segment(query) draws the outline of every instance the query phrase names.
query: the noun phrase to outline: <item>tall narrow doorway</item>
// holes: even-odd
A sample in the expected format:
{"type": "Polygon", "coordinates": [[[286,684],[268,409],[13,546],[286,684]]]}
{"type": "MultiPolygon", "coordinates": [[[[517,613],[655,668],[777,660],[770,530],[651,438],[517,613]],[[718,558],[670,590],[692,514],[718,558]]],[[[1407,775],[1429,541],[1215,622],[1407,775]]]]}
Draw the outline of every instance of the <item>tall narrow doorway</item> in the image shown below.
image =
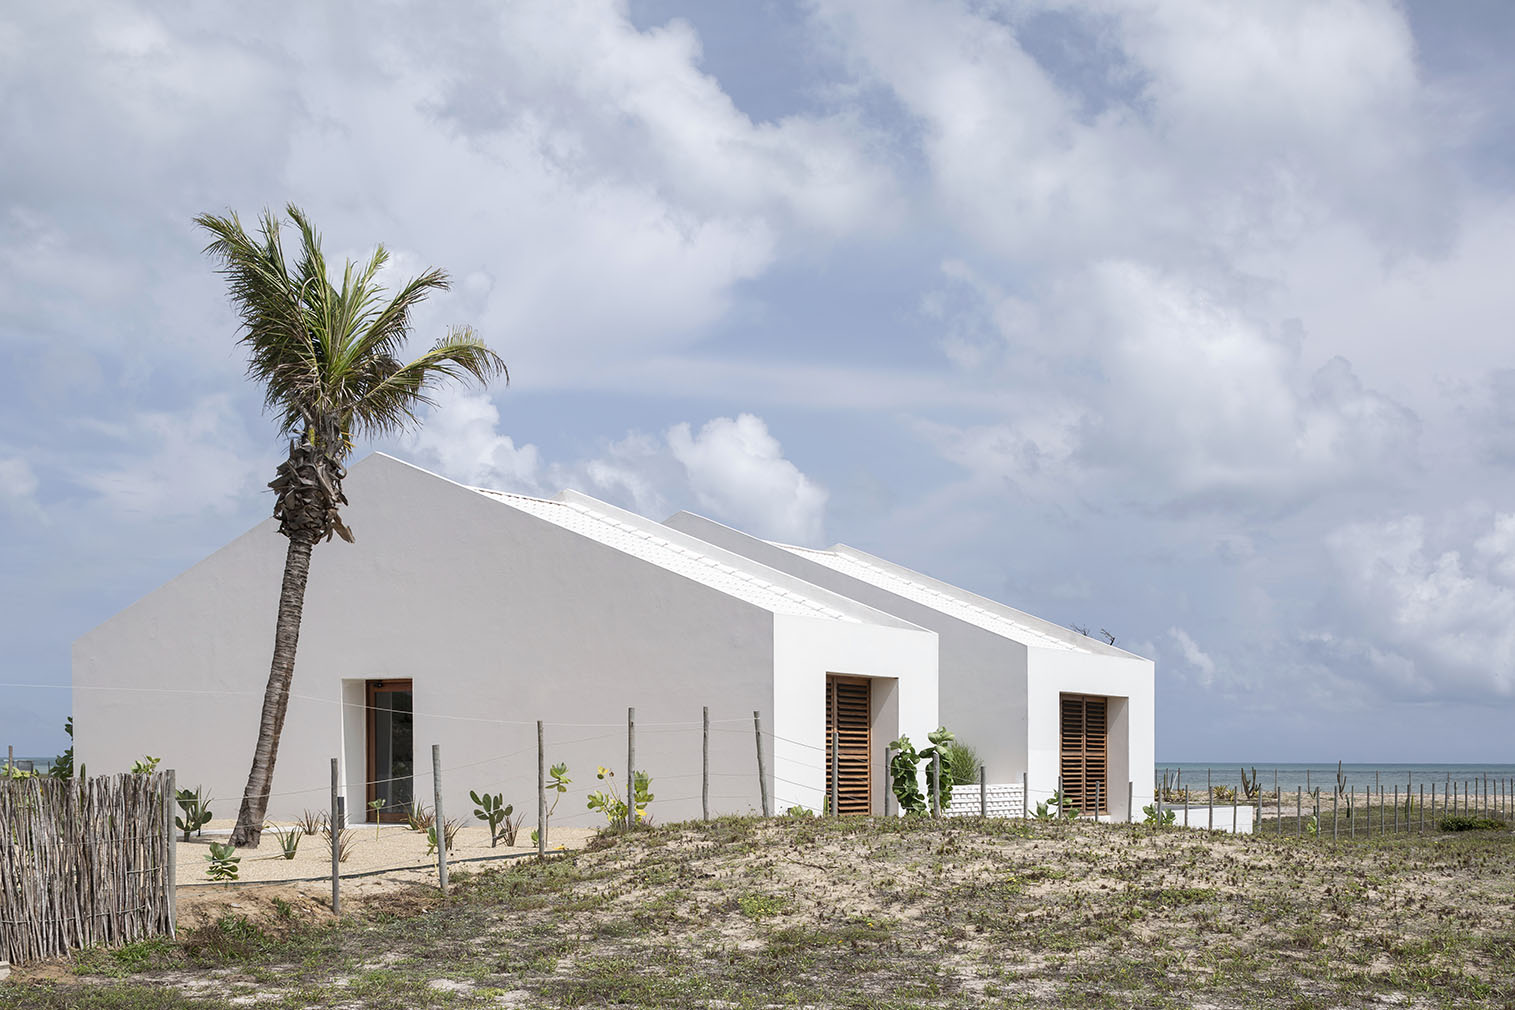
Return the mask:
{"type": "Polygon", "coordinates": [[[837,773],[837,814],[868,816],[872,811],[871,684],[870,679],[830,675],[826,683],[826,797],[832,796],[833,762],[837,773]]]}
{"type": "Polygon", "coordinates": [[[369,805],[366,812],[366,821],[402,822],[413,801],[413,774],[414,766],[412,680],[369,680],[366,685],[367,725],[366,798],[369,805]],[[383,800],[382,806],[376,813],[374,803],[383,800]]]}
{"type": "Polygon", "coordinates": [[[1099,814],[1107,814],[1109,810],[1108,751],[1108,697],[1061,694],[1061,773],[1064,801],[1082,813],[1094,813],[1097,801],[1099,814]]]}

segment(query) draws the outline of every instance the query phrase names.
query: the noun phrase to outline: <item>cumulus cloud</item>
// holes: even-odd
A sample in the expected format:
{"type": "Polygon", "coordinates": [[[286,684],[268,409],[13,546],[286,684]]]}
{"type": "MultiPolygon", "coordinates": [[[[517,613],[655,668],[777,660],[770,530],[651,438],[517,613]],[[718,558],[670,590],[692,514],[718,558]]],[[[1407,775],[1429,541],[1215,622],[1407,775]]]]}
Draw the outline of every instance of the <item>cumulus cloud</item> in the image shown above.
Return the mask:
{"type": "Polygon", "coordinates": [[[820,541],[827,494],[784,456],[779,442],[771,435],[762,419],[747,413],[734,418],[716,418],[706,423],[696,435],[687,423],[673,426],[667,433],[670,449],[685,469],[699,505],[732,520],[757,535],[807,544],[820,541]]]}
{"type": "Polygon", "coordinates": [[[97,495],[104,506],[118,517],[130,516],[149,519],[186,518],[204,512],[237,513],[273,474],[272,453],[254,445],[227,395],[216,394],[200,398],[184,412],[139,411],[121,424],[89,424],[103,440],[116,445],[107,462],[78,471],[74,480],[97,495]]]}
{"type": "Polygon", "coordinates": [[[1169,629],[1168,634],[1178,646],[1184,660],[1199,673],[1198,680],[1201,686],[1209,686],[1215,681],[1216,665],[1212,657],[1202,650],[1188,632],[1176,626],[1169,629]]]}
{"type": "Polygon", "coordinates": [[[711,419],[696,431],[688,422],[673,425],[659,436],[635,430],[604,446],[597,455],[577,460],[544,460],[536,445],[519,445],[500,429],[500,412],[486,393],[461,393],[446,397],[430,415],[425,426],[401,444],[446,476],[470,484],[549,496],[566,487],[581,490],[656,518],[688,503],[760,536],[812,543],[821,540],[827,493],[789,460],[762,418],[749,414],[711,419]]]}
{"type": "Polygon", "coordinates": [[[1497,514],[1479,531],[1454,521],[1437,530],[1422,514],[1411,514],[1392,519],[1347,524],[1330,535],[1327,542],[1338,571],[1344,598],[1374,661],[1373,669],[1390,671],[1391,683],[1420,694],[1438,690],[1506,697],[1515,692],[1515,514],[1497,514]]]}

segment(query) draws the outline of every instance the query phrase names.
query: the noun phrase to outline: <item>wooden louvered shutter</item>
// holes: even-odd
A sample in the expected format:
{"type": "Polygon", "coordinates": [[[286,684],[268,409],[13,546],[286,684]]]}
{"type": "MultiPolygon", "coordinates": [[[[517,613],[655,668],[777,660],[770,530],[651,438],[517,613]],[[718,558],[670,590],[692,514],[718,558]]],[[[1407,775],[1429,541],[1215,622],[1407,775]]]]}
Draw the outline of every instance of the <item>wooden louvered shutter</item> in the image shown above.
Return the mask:
{"type": "Polygon", "coordinates": [[[871,681],[863,678],[833,677],[827,677],[826,694],[826,795],[830,797],[832,788],[832,757],[835,750],[837,770],[837,814],[867,816],[872,810],[871,761],[871,681]]]}
{"type": "Polygon", "coordinates": [[[1093,813],[1097,797],[1101,814],[1109,812],[1107,719],[1108,699],[1104,697],[1063,694],[1061,698],[1061,774],[1065,801],[1082,812],[1093,813]]]}

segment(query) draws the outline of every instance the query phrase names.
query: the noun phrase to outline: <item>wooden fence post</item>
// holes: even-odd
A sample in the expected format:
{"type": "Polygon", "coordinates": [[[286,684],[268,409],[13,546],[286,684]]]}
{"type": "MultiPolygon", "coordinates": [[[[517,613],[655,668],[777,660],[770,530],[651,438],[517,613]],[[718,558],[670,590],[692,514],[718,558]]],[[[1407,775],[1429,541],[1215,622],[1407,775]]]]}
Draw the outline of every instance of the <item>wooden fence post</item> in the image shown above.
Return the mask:
{"type": "Polygon", "coordinates": [[[627,768],[626,791],[627,795],[626,812],[624,826],[628,831],[635,825],[635,805],[634,786],[635,764],[635,707],[628,707],[627,724],[627,768]]]}
{"type": "Polygon", "coordinates": [[[339,815],[338,807],[339,795],[339,758],[333,757],[330,761],[330,811],[328,817],[328,829],[331,833],[332,840],[331,849],[331,903],[334,916],[340,916],[340,873],[339,864],[340,860],[339,815]]]}
{"type": "Polygon", "coordinates": [[[1022,779],[1023,779],[1022,805],[1023,821],[1029,820],[1031,807],[1031,802],[1029,794],[1029,787],[1028,772],[1023,771],[1022,779]]]}
{"type": "Polygon", "coordinates": [[[1127,824],[1134,823],[1134,782],[1128,779],[1127,824]]]}
{"type": "Polygon", "coordinates": [[[987,794],[986,767],[981,763],[978,770],[980,801],[980,817],[987,819],[987,794]]]}
{"type": "Polygon", "coordinates": [[[1214,831],[1214,818],[1213,813],[1214,801],[1213,782],[1211,769],[1207,768],[1207,809],[1208,819],[1207,830],[1214,831]]]}
{"type": "Polygon", "coordinates": [[[177,797],[175,769],[169,768],[164,775],[165,802],[165,828],[167,840],[165,877],[168,926],[168,933],[171,939],[176,936],[177,843],[174,812],[177,797]]]}
{"type": "Polygon", "coordinates": [[[432,756],[434,787],[434,819],[437,847],[439,882],[441,891],[445,896],[448,886],[447,847],[443,801],[442,767],[439,744],[432,744],[432,756]]]}
{"type": "Polygon", "coordinates": [[[894,797],[892,784],[892,767],[893,747],[886,747],[885,755],[884,784],[884,814],[886,818],[893,816],[893,803],[894,797]]]}
{"type": "Polygon", "coordinates": [[[704,821],[709,821],[710,817],[709,802],[709,745],[710,727],[708,706],[704,706],[702,719],[703,723],[702,756],[702,816],[704,821]]]}
{"type": "Polygon", "coordinates": [[[1339,840],[1339,823],[1338,814],[1340,794],[1339,789],[1333,792],[1333,833],[1332,835],[1333,843],[1339,840]]]}
{"type": "Polygon", "coordinates": [[[1355,840],[1356,828],[1355,805],[1355,785],[1350,787],[1348,812],[1349,830],[1349,838],[1355,840]]]}
{"type": "Polygon", "coordinates": [[[537,719],[538,783],[538,823],[537,846],[539,859],[545,857],[547,838],[547,812],[545,782],[545,756],[543,722],[537,719]]]}
{"type": "Polygon", "coordinates": [[[756,743],[762,814],[765,818],[771,816],[767,773],[762,735],[760,711],[754,710],[753,715],[756,743]]]}
{"type": "Polygon", "coordinates": [[[940,753],[938,749],[933,755],[931,766],[931,786],[932,792],[931,799],[932,817],[939,818],[941,814],[939,782],[940,774],[940,753]]]}

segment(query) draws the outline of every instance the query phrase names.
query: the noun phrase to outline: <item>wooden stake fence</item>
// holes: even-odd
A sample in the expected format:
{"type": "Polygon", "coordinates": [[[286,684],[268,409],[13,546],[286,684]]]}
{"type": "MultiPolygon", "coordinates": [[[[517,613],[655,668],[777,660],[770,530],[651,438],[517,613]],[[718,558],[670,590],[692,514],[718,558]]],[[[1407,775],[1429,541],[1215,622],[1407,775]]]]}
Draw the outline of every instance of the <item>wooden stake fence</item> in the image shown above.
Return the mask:
{"type": "Polygon", "coordinates": [[[0,959],[16,963],[59,955],[86,946],[119,944],[172,932],[171,839],[174,801],[165,775],[120,775],[60,781],[41,777],[0,781],[0,959]]]}

